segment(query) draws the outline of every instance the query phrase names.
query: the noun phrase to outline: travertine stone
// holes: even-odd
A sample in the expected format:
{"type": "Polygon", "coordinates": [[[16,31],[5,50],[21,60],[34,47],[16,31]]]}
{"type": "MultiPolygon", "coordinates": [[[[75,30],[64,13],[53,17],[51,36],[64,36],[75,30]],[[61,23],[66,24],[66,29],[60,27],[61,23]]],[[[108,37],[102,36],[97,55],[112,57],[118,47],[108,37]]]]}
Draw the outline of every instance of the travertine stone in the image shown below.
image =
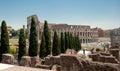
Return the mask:
{"type": "Polygon", "coordinates": [[[31,57],[27,56],[23,56],[21,59],[20,64],[22,66],[30,67],[31,65],[31,57]]]}
{"type": "Polygon", "coordinates": [[[110,52],[115,58],[119,60],[119,49],[110,49],[110,52]]]}
{"type": "Polygon", "coordinates": [[[11,54],[3,54],[2,57],[2,63],[10,64],[14,64],[14,62],[15,60],[13,55],[11,54]]]}
{"type": "Polygon", "coordinates": [[[33,57],[31,57],[31,67],[36,67],[36,66],[41,64],[41,59],[37,56],[33,57]]]}

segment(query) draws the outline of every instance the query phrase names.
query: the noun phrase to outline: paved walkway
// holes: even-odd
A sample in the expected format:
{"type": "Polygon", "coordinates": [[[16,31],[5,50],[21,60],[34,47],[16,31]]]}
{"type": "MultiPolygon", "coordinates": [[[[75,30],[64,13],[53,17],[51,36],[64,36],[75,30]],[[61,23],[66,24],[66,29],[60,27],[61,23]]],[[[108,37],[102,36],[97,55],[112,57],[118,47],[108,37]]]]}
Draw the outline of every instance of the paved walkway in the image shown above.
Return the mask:
{"type": "Polygon", "coordinates": [[[36,68],[25,67],[19,66],[10,65],[6,64],[1,64],[0,62],[0,71],[54,71],[52,70],[48,70],[36,68]]]}

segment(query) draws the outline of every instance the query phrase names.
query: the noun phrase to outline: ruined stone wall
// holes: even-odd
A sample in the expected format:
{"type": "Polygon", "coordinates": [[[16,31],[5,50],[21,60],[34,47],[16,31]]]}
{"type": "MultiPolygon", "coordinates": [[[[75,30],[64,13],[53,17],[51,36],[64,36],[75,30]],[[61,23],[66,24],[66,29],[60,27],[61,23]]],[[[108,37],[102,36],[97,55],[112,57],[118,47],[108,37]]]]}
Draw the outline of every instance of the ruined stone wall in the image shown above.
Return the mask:
{"type": "Polygon", "coordinates": [[[2,63],[9,64],[14,64],[15,59],[13,55],[11,54],[3,54],[2,57],[2,63]]]}
{"type": "Polygon", "coordinates": [[[63,54],[59,56],[54,56],[46,58],[44,62],[45,63],[41,63],[42,61],[39,62],[39,58],[35,57],[22,57],[21,65],[23,66],[34,67],[46,69],[49,69],[57,71],[120,71],[120,64],[108,63],[98,62],[94,62],[88,61],[78,57],[79,56],[73,55],[63,54]]]}
{"type": "Polygon", "coordinates": [[[114,46],[115,46],[117,42],[119,46],[120,44],[120,28],[116,28],[118,29],[113,29],[110,34],[111,38],[111,45],[114,46]]]}
{"type": "Polygon", "coordinates": [[[77,58],[78,57],[72,56],[68,56],[64,55],[60,57],[60,59],[61,71],[82,71],[82,65],[77,58]]]}
{"type": "Polygon", "coordinates": [[[63,55],[60,57],[61,61],[60,59],[61,64],[60,62],[61,67],[61,71],[120,71],[119,66],[120,68],[120,65],[118,64],[105,63],[95,62],[90,62],[79,58],[75,56],[67,55],[63,55]]]}

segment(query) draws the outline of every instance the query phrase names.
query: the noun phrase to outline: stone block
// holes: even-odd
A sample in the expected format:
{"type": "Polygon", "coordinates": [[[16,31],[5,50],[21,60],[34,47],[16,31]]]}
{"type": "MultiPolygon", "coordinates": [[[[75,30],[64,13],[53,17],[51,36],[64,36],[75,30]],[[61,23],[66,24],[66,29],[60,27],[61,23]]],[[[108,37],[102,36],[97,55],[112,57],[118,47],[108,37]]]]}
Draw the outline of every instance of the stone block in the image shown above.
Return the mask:
{"type": "Polygon", "coordinates": [[[79,61],[76,56],[70,55],[61,55],[60,59],[61,71],[82,71],[82,67],[80,62],[79,61]]]}
{"type": "Polygon", "coordinates": [[[92,61],[99,61],[99,56],[101,56],[97,53],[93,53],[95,54],[90,54],[89,57],[92,58],[92,61]]]}
{"type": "Polygon", "coordinates": [[[110,56],[112,54],[108,53],[102,52],[100,54],[104,56],[110,56]]]}
{"type": "Polygon", "coordinates": [[[51,57],[47,57],[46,56],[44,65],[52,65],[56,64],[60,65],[60,56],[53,56],[51,57]]]}
{"type": "Polygon", "coordinates": [[[59,65],[53,65],[51,70],[57,71],[61,71],[61,66],[59,65]]]}
{"type": "Polygon", "coordinates": [[[115,57],[107,56],[105,58],[105,62],[110,63],[119,63],[117,59],[115,57]]]}
{"type": "Polygon", "coordinates": [[[29,66],[34,67],[35,67],[40,64],[41,64],[41,59],[37,56],[33,57],[31,57],[31,65],[29,66]]]}
{"type": "Polygon", "coordinates": [[[119,60],[119,49],[110,49],[110,53],[115,57],[117,57],[115,58],[119,60]]]}
{"type": "Polygon", "coordinates": [[[104,56],[100,56],[99,58],[99,62],[105,62],[105,57],[104,56]]]}
{"type": "Polygon", "coordinates": [[[31,65],[31,57],[27,56],[23,56],[21,59],[20,64],[22,66],[30,67],[31,65]]]}
{"type": "Polygon", "coordinates": [[[14,62],[15,60],[13,55],[11,54],[3,54],[2,57],[2,63],[10,64],[14,64],[14,62]]]}
{"type": "Polygon", "coordinates": [[[37,65],[36,68],[48,69],[49,71],[51,68],[51,66],[47,65],[37,65]]]}

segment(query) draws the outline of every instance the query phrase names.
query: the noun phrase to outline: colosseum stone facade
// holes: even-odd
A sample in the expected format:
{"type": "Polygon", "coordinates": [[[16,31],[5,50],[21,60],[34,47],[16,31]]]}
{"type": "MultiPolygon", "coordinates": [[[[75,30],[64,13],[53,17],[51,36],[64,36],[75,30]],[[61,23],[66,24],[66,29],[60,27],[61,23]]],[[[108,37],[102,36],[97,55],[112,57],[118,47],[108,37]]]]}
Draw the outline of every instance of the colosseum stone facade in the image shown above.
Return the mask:
{"type": "MultiPolygon", "coordinates": [[[[96,32],[95,30],[93,31],[90,26],[86,25],[75,25],[61,24],[52,23],[48,23],[48,26],[50,30],[51,34],[52,37],[55,30],[60,37],[61,32],[64,32],[62,33],[67,32],[73,33],[71,34],[74,35],[79,35],[79,37],[81,41],[81,43],[88,43],[96,41],[95,40],[98,36],[97,30],[96,32]]],[[[27,17],[27,28],[28,32],[27,30],[28,34],[28,38],[29,38],[30,30],[30,26],[31,20],[29,20],[33,17],[34,17],[36,22],[38,35],[38,39],[42,39],[41,38],[42,33],[41,35],[42,31],[43,33],[44,23],[42,23],[39,21],[37,16],[36,15],[32,15],[32,16],[27,17]]]]}

